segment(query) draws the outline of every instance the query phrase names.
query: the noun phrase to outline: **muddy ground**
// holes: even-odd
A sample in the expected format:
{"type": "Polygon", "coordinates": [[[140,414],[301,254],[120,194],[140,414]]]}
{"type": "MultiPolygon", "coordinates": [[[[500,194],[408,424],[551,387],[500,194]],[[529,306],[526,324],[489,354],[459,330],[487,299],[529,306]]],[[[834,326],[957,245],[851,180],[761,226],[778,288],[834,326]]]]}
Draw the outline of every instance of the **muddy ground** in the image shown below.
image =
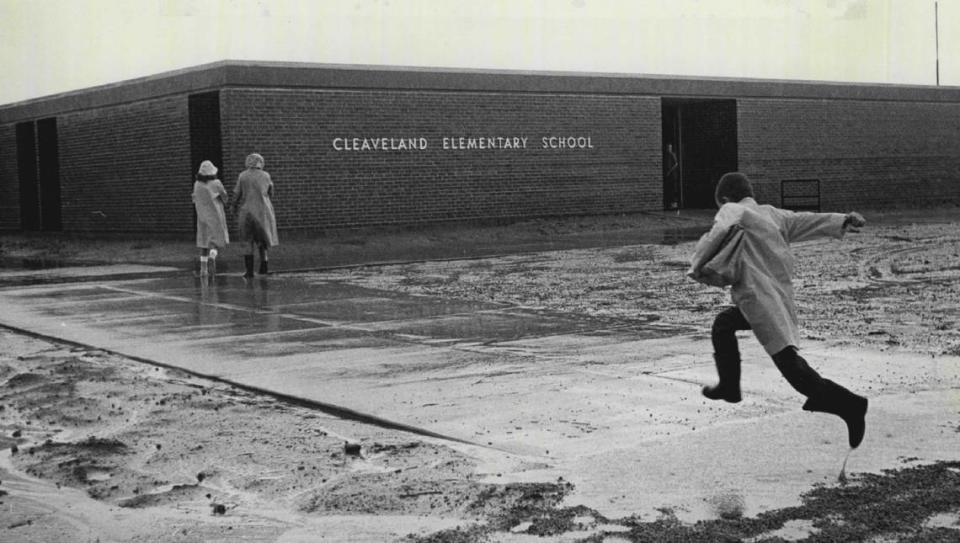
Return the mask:
{"type": "MultiPolygon", "coordinates": [[[[795,285],[804,334],[808,338],[885,349],[895,347],[930,354],[960,354],[960,222],[903,223],[899,218],[848,235],[843,241],[825,240],[798,244],[793,248],[797,259],[795,285]]],[[[443,261],[405,265],[352,268],[323,274],[324,279],[337,278],[349,283],[425,295],[514,304],[527,307],[623,319],[639,318],[673,324],[690,324],[707,330],[719,307],[729,303],[729,294],[723,290],[704,286],[685,278],[693,243],[653,244],[531,253],[494,259],[443,261]]]]}
{"type": "MultiPolygon", "coordinates": [[[[745,518],[735,504],[722,508],[720,518],[690,525],[679,522],[668,510],[654,523],[634,517],[609,519],[585,507],[560,503],[573,488],[563,480],[501,485],[478,480],[471,455],[444,442],[348,421],[171,370],[148,366],[104,352],[77,348],[0,329],[0,541],[612,541],[960,541],[960,463],[904,464],[882,474],[848,474],[848,482],[811,488],[802,505],[745,518]]],[[[960,229],[945,213],[935,219],[883,222],[841,241],[797,245],[797,291],[804,334],[808,338],[940,356],[960,354],[960,229]]],[[[727,293],[691,282],[682,275],[693,244],[686,242],[673,245],[640,244],[529,253],[491,258],[338,269],[306,275],[407,292],[488,301],[614,318],[643,318],[696,326],[706,332],[714,314],[727,300],[727,293]]],[[[544,236],[564,227],[545,224],[544,236]]]]}

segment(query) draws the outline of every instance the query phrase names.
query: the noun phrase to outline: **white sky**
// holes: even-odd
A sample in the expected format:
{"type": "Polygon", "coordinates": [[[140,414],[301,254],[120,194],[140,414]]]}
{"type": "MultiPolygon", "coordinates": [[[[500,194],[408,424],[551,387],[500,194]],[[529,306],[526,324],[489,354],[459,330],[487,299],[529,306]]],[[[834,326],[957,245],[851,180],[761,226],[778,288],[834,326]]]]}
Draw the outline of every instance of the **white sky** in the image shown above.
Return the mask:
{"type": "MultiPolygon", "coordinates": [[[[225,59],[441,67],[609,72],[916,84],[935,85],[934,0],[0,0],[0,105],[225,59]]],[[[940,85],[960,86],[960,0],[939,0],[940,85]]]]}

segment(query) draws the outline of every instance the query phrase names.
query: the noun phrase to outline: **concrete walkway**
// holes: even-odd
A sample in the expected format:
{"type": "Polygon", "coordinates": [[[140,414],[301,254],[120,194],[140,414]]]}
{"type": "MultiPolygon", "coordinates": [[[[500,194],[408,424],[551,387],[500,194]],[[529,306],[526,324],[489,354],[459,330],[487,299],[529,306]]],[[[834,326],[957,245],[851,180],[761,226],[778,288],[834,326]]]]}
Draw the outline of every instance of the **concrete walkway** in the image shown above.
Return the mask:
{"type": "MultiPolygon", "coordinates": [[[[281,395],[305,399],[342,412],[434,436],[447,436],[451,445],[467,451],[479,461],[481,473],[496,482],[567,479],[577,487],[568,503],[588,505],[613,518],[633,514],[653,519],[661,508],[670,508],[683,520],[713,517],[733,507],[748,516],[764,510],[799,503],[799,495],[819,483],[834,484],[847,449],[845,428],[839,419],[800,411],[801,398],[789,387],[754,341],[744,341],[744,402],[734,405],[704,401],[699,388],[715,379],[708,337],[700,330],[536,311],[519,307],[418,297],[336,283],[279,276],[249,280],[231,274],[205,282],[184,273],[144,279],[106,279],[53,285],[17,286],[0,289],[0,325],[87,345],[281,395]]],[[[803,351],[813,367],[871,399],[866,441],[850,458],[849,473],[901,467],[908,462],[960,459],[960,358],[845,349],[810,342],[803,351]]]]}

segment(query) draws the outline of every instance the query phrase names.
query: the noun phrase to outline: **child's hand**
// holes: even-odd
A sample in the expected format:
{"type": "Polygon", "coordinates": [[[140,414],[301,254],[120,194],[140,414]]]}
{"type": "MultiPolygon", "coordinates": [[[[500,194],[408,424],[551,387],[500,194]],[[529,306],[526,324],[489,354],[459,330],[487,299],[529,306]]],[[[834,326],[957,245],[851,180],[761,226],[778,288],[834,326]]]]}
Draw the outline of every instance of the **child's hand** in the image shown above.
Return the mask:
{"type": "Polygon", "coordinates": [[[851,212],[846,215],[843,227],[848,230],[855,232],[859,231],[858,229],[866,224],[866,220],[863,216],[856,212],[851,212]]]}

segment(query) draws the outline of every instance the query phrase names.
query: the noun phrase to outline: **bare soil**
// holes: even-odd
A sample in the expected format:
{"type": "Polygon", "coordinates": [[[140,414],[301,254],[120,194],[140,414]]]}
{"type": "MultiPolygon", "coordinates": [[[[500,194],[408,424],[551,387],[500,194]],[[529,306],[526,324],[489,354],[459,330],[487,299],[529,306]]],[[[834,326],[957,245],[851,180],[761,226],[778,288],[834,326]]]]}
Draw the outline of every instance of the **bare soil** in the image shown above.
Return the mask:
{"type": "MultiPolygon", "coordinates": [[[[655,523],[632,517],[609,519],[590,509],[559,505],[573,487],[563,480],[498,485],[477,479],[472,458],[443,442],[344,420],[178,372],[144,365],[106,352],[75,348],[0,329],[0,541],[313,541],[318,533],[333,541],[757,541],[960,541],[960,462],[905,466],[879,475],[850,474],[848,483],[812,488],[801,506],[745,518],[735,503],[720,518],[691,525],[680,523],[667,509],[655,523]]],[[[718,308],[729,302],[725,291],[701,286],[683,277],[692,244],[621,243],[639,218],[544,222],[509,233],[502,227],[444,234],[403,233],[356,242],[358,247],[393,246],[388,256],[401,255],[404,239],[417,248],[469,239],[472,245],[430,249],[450,256],[469,247],[524,247],[533,240],[548,250],[494,257],[330,269],[319,274],[355,284],[449,298],[501,302],[598,317],[656,319],[706,330],[718,308]]],[[[960,228],[949,209],[923,214],[892,213],[842,242],[817,242],[797,245],[797,294],[806,337],[940,355],[960,355],[960,228]]],[[[74,250],[66,240],[59,256],[49,244],[60,240],[3,237],[1,246],[6,259],[45,254],[72,261],[112,261],[95,242],[74,250]]],[[[136,257],[150,263],[183,262],[189,244],[152,240],[136,257]]],[[[659,233],[705,223],[657,217],[659,233]]],[[[317,241],[304,241],[301,250],[317,249],[317,241]]]]}

